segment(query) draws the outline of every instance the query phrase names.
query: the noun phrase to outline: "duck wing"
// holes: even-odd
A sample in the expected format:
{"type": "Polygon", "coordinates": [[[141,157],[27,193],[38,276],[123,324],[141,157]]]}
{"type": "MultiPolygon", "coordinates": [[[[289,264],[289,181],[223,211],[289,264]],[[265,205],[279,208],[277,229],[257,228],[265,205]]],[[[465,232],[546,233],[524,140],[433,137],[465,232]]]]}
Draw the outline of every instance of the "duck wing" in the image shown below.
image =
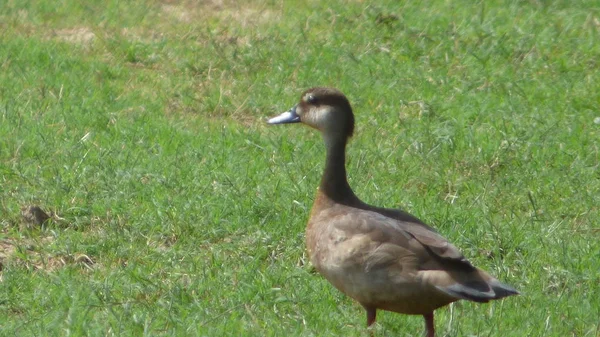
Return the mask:
{"type": "Polygon", "coordinates": [[[352,262],[360,264],[365,272],[389,275],[388,280],[401,279],[403,283],[411,282],[429,284],[449,296],[458,299],[465,299],[478,302],[483,302],[519,293],[515,289],[498,281],[485,272],[473,266],[454,245],[424,224],[394,219],[377,212],[359,209],[353,209],[332,220],[332,224],[346,239],[343,243],[344,251],[354,251],[361,256],[352,262]]]}
{"type": "Polygon", "coordinates": [[[354,208],[346,215],[352,219],[340,220],[338,226],[348,227],[349,232],[357,232],[368,233],[370,238],[374,241],[384,243],[390,243],[406,249],[420,259],[420,269],[440,269],[455,268],[462,271],[471,271],[475,268],[456,247],[433,229],[412,216],[406,220],[400,220],[380,213],[376,211],[358,209],[354,208]]]}

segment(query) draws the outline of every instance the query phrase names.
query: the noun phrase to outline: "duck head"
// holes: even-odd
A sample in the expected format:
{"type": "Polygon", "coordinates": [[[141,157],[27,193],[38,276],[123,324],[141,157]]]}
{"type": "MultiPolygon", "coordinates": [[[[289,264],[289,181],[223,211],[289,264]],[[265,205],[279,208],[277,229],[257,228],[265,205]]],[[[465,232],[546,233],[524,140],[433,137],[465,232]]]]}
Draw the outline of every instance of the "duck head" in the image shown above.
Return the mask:
{"type": "Polygon", "coordinates": [[[336,89],[323,87],[317,87],[306,90],[301,96],[300,102],[290,109],[290,110],[268,120],[268,124],[273,124],[296,123],[301,122],[318,130],[327,138],[347,139],[352,136],[354,129],[354,116],[349,102],[343,93],[336,89]]]}

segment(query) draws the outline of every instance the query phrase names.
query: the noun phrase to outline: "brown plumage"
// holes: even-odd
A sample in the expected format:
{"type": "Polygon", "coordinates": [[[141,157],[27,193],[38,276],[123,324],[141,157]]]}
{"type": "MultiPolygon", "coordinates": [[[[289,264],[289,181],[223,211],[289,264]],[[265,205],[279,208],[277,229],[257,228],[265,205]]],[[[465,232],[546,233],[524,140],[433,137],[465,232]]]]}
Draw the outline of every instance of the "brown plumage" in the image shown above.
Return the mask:
{"type": "Polygon", "coordinates": [[[326,166],[310,215],[306,230],[306,242],[311,262],[321,274],[338,289],[360,303],[367,311],[367,326],[375,322],[377,309],[406,314],[423,315],[426,323],[426,336],[434,337],[433,310],[461,299],[483,303],[519,293],[514,288],[502,283],[485,272],[473,266],[455,246],[417,218],[400,210],[388,209],[367,205],[356,196],[347,182],[345,166],[345,147],[354,130],[354,118],[350,104],[344,95],[336,89],[316,87],[303,92],[299,103],[289,111],[268,121],[273,124],[302,122],[322,132],[327,149],[326,166]]]}

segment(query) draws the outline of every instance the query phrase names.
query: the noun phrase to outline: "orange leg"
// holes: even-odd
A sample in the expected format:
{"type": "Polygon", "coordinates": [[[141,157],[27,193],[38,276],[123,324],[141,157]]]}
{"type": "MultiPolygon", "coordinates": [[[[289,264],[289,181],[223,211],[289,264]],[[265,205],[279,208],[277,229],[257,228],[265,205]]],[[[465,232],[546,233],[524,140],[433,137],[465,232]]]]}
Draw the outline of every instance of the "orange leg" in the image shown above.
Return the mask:
{"type": "Polygon", "coordinates": [[[426,337],[435,337],[434,317],[434,315],[432,311],[431,313],[423,315],[425,319],[426,333],[426,337]]]}

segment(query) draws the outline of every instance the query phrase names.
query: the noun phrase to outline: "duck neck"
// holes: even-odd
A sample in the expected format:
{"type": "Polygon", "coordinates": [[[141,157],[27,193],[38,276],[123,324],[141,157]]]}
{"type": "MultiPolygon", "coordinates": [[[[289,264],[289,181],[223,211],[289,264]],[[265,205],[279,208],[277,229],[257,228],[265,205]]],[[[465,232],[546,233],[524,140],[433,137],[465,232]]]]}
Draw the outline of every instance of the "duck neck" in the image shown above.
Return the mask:
{"type": "Polygon", "coordinates": [[[345,165],[345,149],[347,142],[347,137],[341,137],[325,136],[324,138],[326,146],[326,163],[324,173],[320,184],[319,191],[335,202],[346,204],[354,202],[357,198],[348,183],[345,165]]]}

